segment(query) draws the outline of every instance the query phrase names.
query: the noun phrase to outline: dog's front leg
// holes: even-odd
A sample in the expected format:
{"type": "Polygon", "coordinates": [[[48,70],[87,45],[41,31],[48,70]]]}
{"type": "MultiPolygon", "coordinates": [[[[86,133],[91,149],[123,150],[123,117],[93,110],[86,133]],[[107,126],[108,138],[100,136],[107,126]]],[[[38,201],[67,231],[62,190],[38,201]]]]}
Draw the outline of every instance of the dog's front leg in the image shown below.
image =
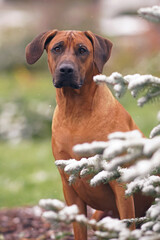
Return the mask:
{"type": "MultiPolygon", "coordinates": [[[[135,209],[133,196],[126,197],[125,194],[125,187],[124,183],[119,183],[115,180],[109,183],[114,193],[117,207],[119,213],[120,219],[124,219],[135,218],[135,209]]],[[[135,229],[135,224],[132,224],[130,227],[131,230],[135,229]]]]}
{"type": "MultiPolygon", "coordinates": [[[[79,210],[79,214],[84,214],[86,217],[87,213],[87,208],[85,203],[80,199],[78,195],[75,191],[73,187],[69,185],[68,180],[67,180],[65,175],[63,171],[60,170],[60,172],[62,180],[64,196],[66,201],[67,205],[70,205],[68,206],[75,204],[78,206],[79,210]]],[[[74,234],[75,240],[87,240],[87,227],[83,224],[78,223],[74,222],[73,224],[74,234]]]]}

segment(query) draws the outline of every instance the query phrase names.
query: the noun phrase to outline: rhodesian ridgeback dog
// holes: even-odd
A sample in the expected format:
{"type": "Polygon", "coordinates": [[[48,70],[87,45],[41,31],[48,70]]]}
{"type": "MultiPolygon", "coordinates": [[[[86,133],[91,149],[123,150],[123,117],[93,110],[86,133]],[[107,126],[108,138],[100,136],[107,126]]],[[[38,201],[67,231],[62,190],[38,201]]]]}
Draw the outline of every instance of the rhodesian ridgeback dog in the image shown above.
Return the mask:
{"type": "MultiPolygon", "coordinates": [[[[93,81],[93,76],[101,73],[104,65],[110,57],[112,47],[112,43],[108,40],[96,35],[89,31],[84,32],[76,31],[61,31],[53,30],[41,34],[32,41],[26,48],[26,57],[29,64],[35,63],[41,56],[45,48],[48,55],[48,65],[53,78],[53,84],[56,88],[56,95],[57,105],[54,113],[52,127],[52,146],[54,158],[57,160],[61,159],[65,160],[70,159],[81,159],[72,150],[74,145],[86,142],[99,141],[107,141],[108,134],[117,131],[128,131],[138,129],[131,117],[119,102],[114,97],[106,85],[96,85],[93,81]]],[[[59,169],[62,181],[65,200],[68,205],[77,204],[81,214],[87,215],[87,204],[96,210],[93,217],[98,220],[105,216],[109,215],[113,217],[117,217],[121,219],[132,218],[139,216],[143,215],[148,206],[148,202],[142,197],[137,197],[134,203],[133,196],[126,198],[124,185],[114,180],[106,184],[102,184],[93,188],[89,184],[87,179],[78,178],[75,183],[70,186],[68,183],[68,175],[59,169]]],[[[86,226],[77,223],[73,223],[75,240],[83,240],[87,239],[87,230],[86,226]]]]}

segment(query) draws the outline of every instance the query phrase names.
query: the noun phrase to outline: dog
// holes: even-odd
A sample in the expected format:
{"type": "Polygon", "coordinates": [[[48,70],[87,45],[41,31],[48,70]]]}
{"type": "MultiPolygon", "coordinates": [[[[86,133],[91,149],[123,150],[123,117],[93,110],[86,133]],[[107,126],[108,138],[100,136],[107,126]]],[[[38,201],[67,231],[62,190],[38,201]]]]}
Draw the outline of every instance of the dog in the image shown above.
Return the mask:
{"type": "MultiPolygon", "coordinates": [[[[43,33],[36,37],[26,48],[26,59],[29,64],[34,64],[41,56],[45,48],[48,55],[48,64],[53,80],[53,84],[56,88],[56,97],[57,105],[54,112],[52,127],[52,147],[54,158],[57,160],[61,159],[65,160],[72,159],[81,160],[72,150],[74,145],[86,142],[99,141],[107,141],[108,134],[113,132],[120,131],[124,132],[133,130],[138,128],[128,113],[118,101],[114,97],[106,85],[96,85],[93,80],[93,76],[102,73],[104,65],[109,59],[111,54],[112,44],[109,40],[87,31],[83,32],[79,31],[64,31],[52,30],[43,33]]],[[[88,178],[84,179],[78,178],[75,183],[70,186],[68,183],[68,176],[64,171],[59,169],[62,181],[64,195],[67,205],[77,204],[81,214],[87,215],[87,204],[96,210],[93,216],[96,220],[108,215],[122,219],[133,218],[136,216],[143,216],[150,203],[145,197],[138,195],[134,200],[132,196],[126,198],[124,185],[114,180],[106,184],[102,184],[93,188],[88,184],[88,178]]],[[[75,222],[73,224],[75,240],[87,240],[87,227],[75,222]]],[[[132,225],[132,229],[135,227],[132,225]]]]}

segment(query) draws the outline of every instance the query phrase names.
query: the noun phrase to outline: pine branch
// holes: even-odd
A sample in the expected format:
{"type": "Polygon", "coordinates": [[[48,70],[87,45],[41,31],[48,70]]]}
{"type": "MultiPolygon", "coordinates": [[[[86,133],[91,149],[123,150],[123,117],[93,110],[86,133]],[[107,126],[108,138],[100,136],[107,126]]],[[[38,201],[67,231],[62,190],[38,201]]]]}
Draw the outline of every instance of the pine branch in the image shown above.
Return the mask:
{"type": "Polygon", "coordinates": [[[160,167],[160,160],[159,162],[160,156],[160,149],[156,151],[150,159],[145,159],[138,161],[137,162],[137,163],[127,169],[123,175],[122,174],[121,181],[127,182],[128,181],[134,180],[135,178],[140,176],[143,177],[147,176],[148,174],[152,174],[153,172],[158,170],[160,167]]]}
{"type": "Polygon", "coordinates": [[[102,183],[106,184],[107,183],[110,181],[111,181],[120,177],[120,174],[118,170],[116,171],[117,170],[113,171],[107,171],[103,170],[98,173],[91,179],[90,184],[92,187],[96,186],[102,183]]]}
{"type": "Polygon", "coordinates": [[[160,181],[160,177],[152,175],[144,178],[138,177],[133,181],[127,184],[126,186],[127,190],[125,192],[127,196],[129,196],[138,191],[140,191],[146,195],[157,196],[155,197],[160,196],[160,187],[159,189],[160,181]]]}
{"type": "MultiPolygon", "coordinates": [[[[150,134],[150,138],[152,138],[158,135],[160,135],[160,124],[158,125],[152,129],[151,133],[150,134]]],[[[157,118],[160,123],[160,110],[157,115],[157,118]]]]}
{"type": "MultiPolygon", "coordinates": [[[[79,210],[76,205],[64,206],[61,210],[60,208],[49,210],[49,207],[54,205],[50,200],[44,199],[40,201],[40,206],[47,210],[43,213],[43,217],[48,221],[54,226],[56,223],[61,222],[68,224],[73,222],[77,222],[85,225],[91,228],[94,227],[95,231],[94,234],[101,239],[109,239],[126,240],[130,239],[135,240],[145,240],[149,239],[151,240],[156,239],[158,240],[160,236],[159,231],[160,233],[160,218],[159,220],[160,212],[160,200],[158,197],[155,204],[150,207],[145,217],[132,219],[125,219],[121,220],[117,219],[114,219],[110,217],[106,217],[98,222],[93,219],[90,220],[83,215],[79,214],[79,210]],[[140,229],[135,229],[137,230],[130,231],[127,226],[133,223],[143,223],[140,229]],[[49,205],[48,207],[48,203],[49,201],[49,205]]],[[[59,204],[62,206],[62,202],[59,204]]]]}
{"type": "Polygon", "coordinates": [[[152,129],[151,133],[150,134],[150,138],[152,138],[158,135],[160,135],[160,124],[158,125],[152,129]]]}
{"type": "Polygon", "coordinates": [[[107,147],[108,143],[106,142],[98,141],[100,142],[96,141],[94,141],[90,144],[86,143],[80,144],[78,144],[73,147],[73,151],[80,156],[84,156],[87,157],[92,156],[96,154],[102,154],[104,149],[107,147]]]}
{"type": "Polygon", "coordinates": [[[139,75],[141,74],[128,75],[123,77],[120,73],[114,72],[108,77],[104,75],[100,75],[94,76],[93,80],[97,83],[102,83],[102,82],[107,84],[112,85],[115,92],[116,97],[121,97],[126,93],[127,87],[129,91],[130,90],[133,97],[136,97],[138,94],[146,89],[148,89],[148,90],[143,97],[138,100],[138,106],[142,106],[149,101],[160,96],[160,78],[152,76],[153,75],[139,75]]]}
{"type": "Polygon", "coordinates": [[[160,92],[159,90],[158,92],[156,87],[156,92],[150,93],[149,91],[146,95],[146,96],[143,97],[138,99],[138,103],[137,101],[138,106],[142,107],[143,105],[151,100],[152,100],[152,101],[158,97],[160,98],[160,92]]]}
{"type": "Polygon", "coordinates": [[[155,22],[160,22],[160,6],[152,6],[154,7],[149,8],[151,7],[145,8],[141,8],[138,10],[138,14],[142,17],[150,21],[155,22]]]}
{"type": "MultiPolygon", "coordinates": [[[[40,200],[39,205],[45,209],[48,210],[43,213],[43,217],[54,225],[57,222],[63,222],[67,224],[69,224],[73,222],[77,222],[86,225],[90,227],[94,227],[96,229],[95,233],[96,237],[101,235],[101,237],[107,234],[110,240],[112,236],[117,237],[122,230],[123,229],[127,229],[126,225],[127,224],[117,219],[113,219],[109,217],[104,218],[98,222],[95,221],[97,220],[91,219],[92,220],[87,219],[84,215],[80,214],[79,215],[79,210],[77,206],[76,205],[66,206],[64,206],[61,210],[59,207],[56,209],[49,210],[50,205],[54,205],[49,198],[49,200],[42,199],[44,200],[40,200]],[[49,201],[49,206],[48,204],[49,201]]],[[[53,201],[55,201],[56,200],[51,200],[53,201]]]]}
{"type": "MultiPolygon", "coordinates": [[[[136,130],[133,131],[124,133],[125,132],[121,132],[113,133],[108,136],[108,142],[101,144],[101,150],[102,154],[95,155],[94,157],[86,158],[82,158],[79,162],[73,159],[69,160],[58,160],[55,162],[58,167],[63,168],[66,173],[70,175],[69,180],[70,184],[73,184],[77,177],[83,177],[87,175],[92,176],[90,183],[93,187],[101,183],[106,183],[114,179],[120,178],[121,182],[125,182],[133,180],[138,176],[145,177],[150,174],[160,169],[160,136],[155,137],[152,139],[143,138],[140,132],[136,130]],[[126,169],[120,167],[126,164],[134,162],[139,159],[141,159],[131,166],[126,169]]],[[[74,150],[78,149],[81,154],[90,154],[96,146],[92,143],[82,144],[74,147],[74,150]]]]}

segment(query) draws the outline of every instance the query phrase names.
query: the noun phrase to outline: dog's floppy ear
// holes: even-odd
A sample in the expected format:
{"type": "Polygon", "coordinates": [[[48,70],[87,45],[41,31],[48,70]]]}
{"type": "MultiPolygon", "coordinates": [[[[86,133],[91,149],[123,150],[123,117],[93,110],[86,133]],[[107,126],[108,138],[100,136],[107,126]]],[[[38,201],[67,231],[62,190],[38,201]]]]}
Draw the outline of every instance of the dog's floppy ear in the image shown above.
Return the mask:
{"type": "Polygon", "coordinates": [[[47,44],[55,36],[58,31],[56,30],[53,30],[49,31],[42,33],[36,37],[36,38],[32,40],[32,42],[27,45],[26,48],[25,53],[26,51],[26,57],[27,63],[32,64],[34,64],[41,56],[42,55],[45,48],[47,44]]]}
{"type": "Polygon", "coordinates": [[[112,47],[112,43],[109,40],[92,33],[93,32],[87,31],[86,30],[85,34],[89,39],[92,43],[93,45],[94,61],[96,65],[99,72],[100,73],[102,72],[104,64],[106,63],[110,56],[112,47]]]}

